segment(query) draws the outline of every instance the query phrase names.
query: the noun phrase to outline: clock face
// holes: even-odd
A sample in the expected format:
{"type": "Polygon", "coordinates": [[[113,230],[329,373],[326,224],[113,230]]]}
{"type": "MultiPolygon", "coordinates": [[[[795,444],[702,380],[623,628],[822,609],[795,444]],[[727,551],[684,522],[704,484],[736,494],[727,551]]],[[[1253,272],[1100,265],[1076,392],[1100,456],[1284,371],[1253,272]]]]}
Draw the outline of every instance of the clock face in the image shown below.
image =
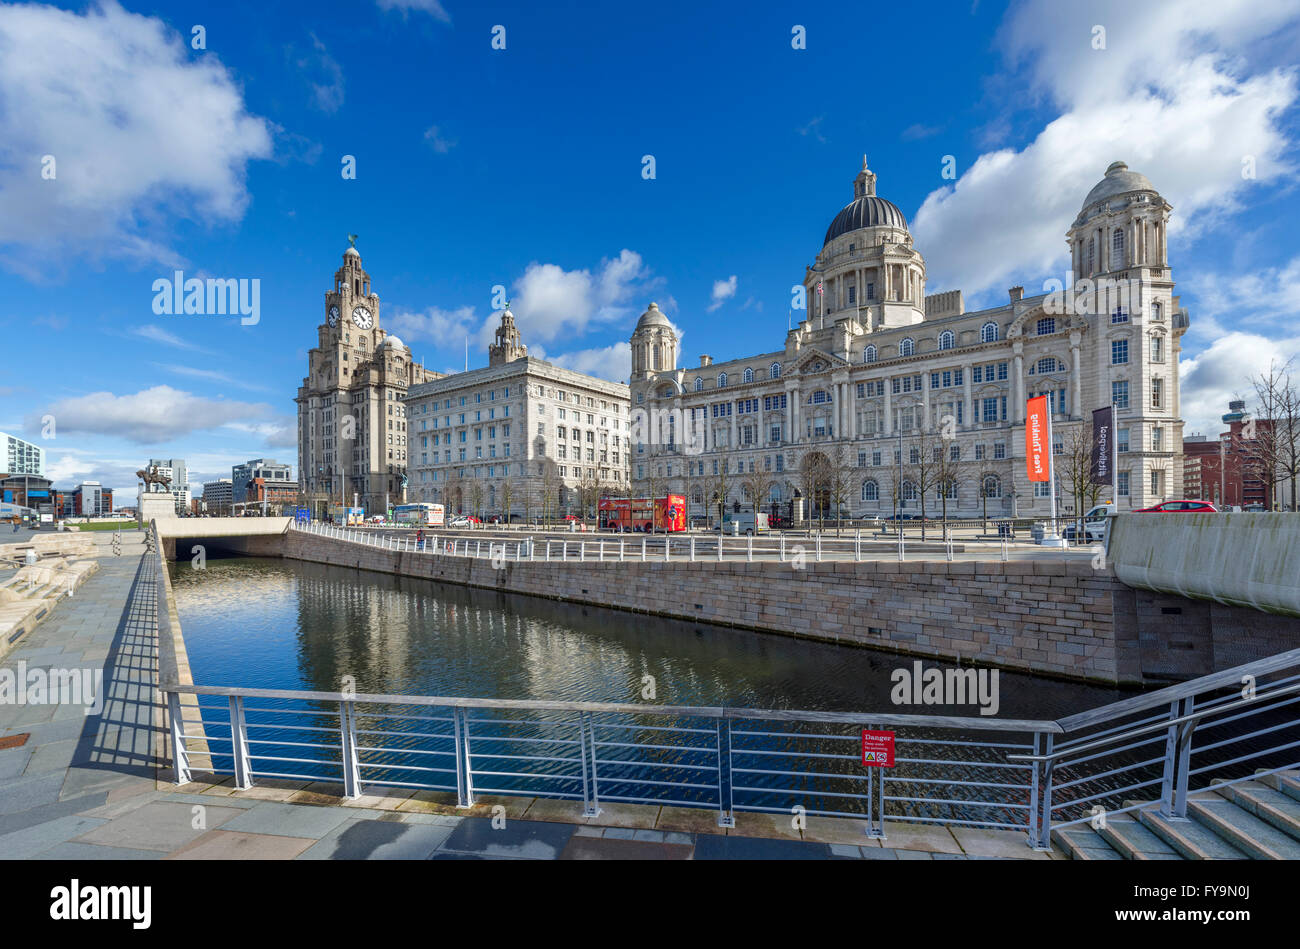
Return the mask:
{"type": "Polygon", "coordinates": [[[328,325],[332,327],[336,326],[338,321],[340,311],[338,305],[334,305],[329,308],[328,315],[328,325]]]}
{"type": "Polygon", "coordinates": [[[358,306],[353,310],[352,317],[354,323],[359,327],[363,329],[369,329],[373,324],[373,319],[369,310],[363,306],[358,306]]]}

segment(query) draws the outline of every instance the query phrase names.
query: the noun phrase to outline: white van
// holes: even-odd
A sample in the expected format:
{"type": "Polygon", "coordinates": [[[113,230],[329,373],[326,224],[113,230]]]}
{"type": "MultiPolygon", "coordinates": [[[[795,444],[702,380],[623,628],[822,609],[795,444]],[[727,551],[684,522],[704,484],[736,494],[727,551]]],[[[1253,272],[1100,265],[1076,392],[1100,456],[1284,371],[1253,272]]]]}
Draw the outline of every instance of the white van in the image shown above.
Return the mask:
{"type": "MultiPolygon", "coordinates": [[[[1092,543],[1105,541],[1109,523],[1109,517],[1118,512],[1115,503],[1104,503],[1093,507],[1084,515],[1083,522],[1085,538],[1085,542],[1092,543]]],[[[1070,542],[1077,542],[1078,525],[1077,521],[1071,521],[1064,529],[1063,533],[1070,542]]]]}

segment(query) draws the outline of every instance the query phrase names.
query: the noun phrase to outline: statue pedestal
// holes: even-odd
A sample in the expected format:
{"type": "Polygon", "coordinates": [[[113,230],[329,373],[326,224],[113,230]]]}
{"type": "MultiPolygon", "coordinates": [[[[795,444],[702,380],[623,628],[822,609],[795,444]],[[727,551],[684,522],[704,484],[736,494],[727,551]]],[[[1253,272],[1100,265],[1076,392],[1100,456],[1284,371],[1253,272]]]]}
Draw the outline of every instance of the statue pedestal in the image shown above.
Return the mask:
{"type": "Polygon", "coordinates": [[[152,519],[176,518],[175,499],[170,493],[143,492],[138,493],[138,512],[137,517],[139,525],[143,527],[147,526],[152,519]]]}

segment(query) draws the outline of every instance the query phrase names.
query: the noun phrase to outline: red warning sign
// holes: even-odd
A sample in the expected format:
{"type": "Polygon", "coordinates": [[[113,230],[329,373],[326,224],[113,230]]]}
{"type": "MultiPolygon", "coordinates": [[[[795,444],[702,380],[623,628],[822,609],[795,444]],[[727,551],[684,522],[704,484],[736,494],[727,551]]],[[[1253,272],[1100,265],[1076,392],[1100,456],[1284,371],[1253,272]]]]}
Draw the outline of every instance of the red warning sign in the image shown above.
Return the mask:
{"type": "Polygon", "coordinates": [[[880,731],[862,730],[862,762],[865,767],[879,767],[892,768],[895,764],[895,733],[891,731],[880,731]]]}

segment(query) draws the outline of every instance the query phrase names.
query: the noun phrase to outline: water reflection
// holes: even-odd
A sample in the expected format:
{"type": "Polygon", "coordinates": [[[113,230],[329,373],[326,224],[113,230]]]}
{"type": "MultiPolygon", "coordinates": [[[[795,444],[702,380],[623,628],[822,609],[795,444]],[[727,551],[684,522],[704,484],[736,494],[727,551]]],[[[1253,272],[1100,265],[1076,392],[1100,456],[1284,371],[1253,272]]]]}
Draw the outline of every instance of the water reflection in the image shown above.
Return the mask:
{"type": "MultiPolygon", "coordinates": [[[[648,677],[653,679],[658,703],[849,711],[869,710],[978,715],[975,707],[895,706],[890,702],[891,672],[912,663],[912,657],[701,624],[289,560],[239,558],[210,561],[202,572],[183,562],[172,565],[176,601],[195,681],[200,684],[339,691],[349,675],[360,692],[593,701],[643,701],[648,677]]],[[[1052,719],[1116,699],[1119,690],[1002,672],[999,717],[1052,719]]]]}

